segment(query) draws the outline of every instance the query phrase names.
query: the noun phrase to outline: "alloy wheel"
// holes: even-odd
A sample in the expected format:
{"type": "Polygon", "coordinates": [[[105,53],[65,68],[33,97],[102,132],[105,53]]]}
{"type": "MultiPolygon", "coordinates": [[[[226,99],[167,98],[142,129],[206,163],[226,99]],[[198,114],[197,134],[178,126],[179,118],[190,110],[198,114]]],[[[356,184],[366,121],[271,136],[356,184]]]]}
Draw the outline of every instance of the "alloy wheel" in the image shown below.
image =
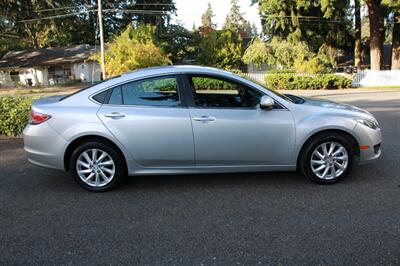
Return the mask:
{"type": "Polygon", "coordinates": [[[106,152],[100,149],[96,148],[92,148],[84,151],[78,157],[76,165],[76,170],[79,177],[83,182],[92,187],[102,187],[106,185],[111,182],[115,175],[115,170],[116,168],[115,163],[111,156],[106,152]]]}
{"type": "Polygon", "coordinates": [[[334,179],[342,175],[346,170],[348,165],[349,159],[347,150],[344,146],[337,142],[329,141],[331,142],[325,142],[319,145],[312,153],[310,163],[311,169],[316,176],[321,179],[329,180],[334,179]]]}

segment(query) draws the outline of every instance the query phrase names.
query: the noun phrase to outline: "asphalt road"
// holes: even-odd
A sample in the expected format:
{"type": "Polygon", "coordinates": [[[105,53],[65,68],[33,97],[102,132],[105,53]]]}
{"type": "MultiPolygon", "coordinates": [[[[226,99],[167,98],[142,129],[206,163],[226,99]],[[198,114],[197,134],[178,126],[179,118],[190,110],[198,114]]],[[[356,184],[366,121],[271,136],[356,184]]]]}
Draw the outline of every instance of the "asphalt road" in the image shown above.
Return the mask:
{"type": "Polygon", "coordinates": [[[339,92],[325,97],[354,104],[372,111],[381,124],[384,139],[382,160],[374,164],[356,168],[349,177],[337,185],[323,186],[310,183],[298,173],[278,173],[137,177],[130,178],[119,188],[110,192],[98,194],[84,191],[65,173],[31,166],[24,157],[21,139],[1,139],[0,145],[0,264],[133,264],[226,265],[280,264],[287,265],[312,264],[350,264],[371,265],[400,263],[400,92],[362,93],[353,93],[342,96],[339,92]]]}

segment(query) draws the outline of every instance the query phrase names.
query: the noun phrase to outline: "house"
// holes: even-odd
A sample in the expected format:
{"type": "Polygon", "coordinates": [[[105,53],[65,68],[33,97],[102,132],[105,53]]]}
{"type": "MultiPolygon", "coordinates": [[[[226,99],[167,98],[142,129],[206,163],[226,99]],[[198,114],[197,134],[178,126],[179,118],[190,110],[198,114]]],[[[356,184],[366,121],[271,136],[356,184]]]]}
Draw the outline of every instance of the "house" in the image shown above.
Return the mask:
{"type": "Polygon", "coordinates": [[[19,51],[10,51],[0,59],[0,87],[5,87],[18,85],[35,86],[44,86],[67,83],[76,81],[79,82],[95,82],[101,80],[101,69],[98,63],[90,59],[90,56],[97,52],[94,46],[84,45],[77,45],[65,47],[55,47],[36,49],[30,49],[19,51]]]}

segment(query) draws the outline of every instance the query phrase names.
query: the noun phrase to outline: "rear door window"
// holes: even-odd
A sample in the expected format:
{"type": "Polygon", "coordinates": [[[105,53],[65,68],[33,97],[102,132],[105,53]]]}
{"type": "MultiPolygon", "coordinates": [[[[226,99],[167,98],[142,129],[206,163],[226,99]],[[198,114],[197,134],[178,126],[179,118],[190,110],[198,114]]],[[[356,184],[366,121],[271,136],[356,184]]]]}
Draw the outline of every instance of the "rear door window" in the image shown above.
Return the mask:
{"type": "Polygon", "coordinates": [[[111,93],[110,98],[108,102],[110,104],[118,105],[122,105],[123,103],[121,88],[121,86],[120,86],[113,88],[113,89],[111,93]]]}
{"type": "Polygon", "coordinates": [[[123,104],[128,105],[135,105],[158,106],[171,106],[171,107],[180,105],[180,100],[177,85],[177,78],[173,76],[168,76],[166,77],[158,77],[152,78],[136,81],[130,82],[122,85],[123,104]]]}

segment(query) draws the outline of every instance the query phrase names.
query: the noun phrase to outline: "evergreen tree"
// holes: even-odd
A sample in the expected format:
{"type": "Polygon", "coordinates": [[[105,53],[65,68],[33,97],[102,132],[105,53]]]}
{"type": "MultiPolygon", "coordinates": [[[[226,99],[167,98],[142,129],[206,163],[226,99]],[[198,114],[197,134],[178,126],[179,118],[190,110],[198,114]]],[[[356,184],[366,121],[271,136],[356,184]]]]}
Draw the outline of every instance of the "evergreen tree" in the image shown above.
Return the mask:
{"type": "Polygon", "coordinates": [[[254,22],[253,22],[251,26],[251,36],[253,37],[254,36],[258,36],[258,31],[256,26],[254,22]]]}
{"type": "Polygon", "coordinates": [[[225,20],[225,22],[223,26],[223,29],[229,29],[238,33],[243,37],[250,37],[252,36],[252,32],[250,23],[244,18],[242,13],[240,12],[240,8],[237,0],[231,0],[231,8],[225,20]]]}
{"type": "Polygon", "coordinates": [[[229,29],[214,31],[210,33],[202,38],[200,44],[200,54],[198,58],[198,63],[203,65],[207,65],[227,69],[239,69],[242,64],[242,56],[243,52],[242,39],[239,34],[229,29]]]}
{"type": "Polygon", "coordinates": [[[211,4],[209,1],[208,4],[206,11],[202,14],[201,19],[202,23],[201,27],[204,29],[209,29],[213,30],[216,28],[216,24],[212,21],[214,16],[215,16],[212,10],[211,4]]]}
{"type": "Polygon", "coordinates": [[[381,0],[364,0],[368,8],[368,12],[370,33],[370,64],[372,70],[380,70],[382,65],[382,61],[383,45],[385,33],[384,20],[384,7],[381,0]]]}
{"type": "Polygon", "coordinates": [[[400,0],[386,0],[386,4],[388,5],[389,9],[390,12],[393,19],[392,24],[393,24],[392,35],[392,48],[391,69],[394,70],[399,70],[400,68],[400,0]]]}
{"type": "Polygon", "coordinates": [[[362,46],[361,39],[361,11],[360,0],[354,0],[355,4],[354,9],[354,15],[355,25],[354,32],[355,36],[354,45],[354,65],[359,69],[361,69],[361,64],[362,46]]]}
{"type": "Polygon", "coordinates": [[[253,0],[259,3],[259,10],[262,18],[263,32],[265,37],[270,40],[274,37],[279,37],[288,40],[293,43],[301,41],[306,42],[313,52],[317,52],[323,44],[333,47],[340,48],[347,48],[352,47],[352,42],[353,38],[351,34],[352,30],[351,18],[348,13],[350,8],[350,0],[313,0],[309,1],[291,0],[284,1],[278,0],[253,0]]]}

